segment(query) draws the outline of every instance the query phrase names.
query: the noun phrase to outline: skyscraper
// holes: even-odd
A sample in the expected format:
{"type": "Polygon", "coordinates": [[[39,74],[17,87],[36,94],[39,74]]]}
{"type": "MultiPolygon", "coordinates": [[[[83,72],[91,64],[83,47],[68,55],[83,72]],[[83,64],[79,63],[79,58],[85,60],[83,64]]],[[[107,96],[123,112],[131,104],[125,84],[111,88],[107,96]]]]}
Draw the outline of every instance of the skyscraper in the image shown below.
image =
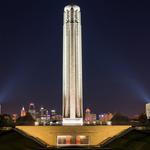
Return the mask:
{"type": "Polygon", "coordinates": [[[40,109],[40,123],[41,125],[45,125],[49,123],[50,119],[50,115],[48,114],[48,110],[46,108],[42,107],[40,109]]]}
{"type": "Polygon", "coordinates": [[[36,112],[34,103],[30,103],[29,106],[29,110],[28,111],[35,120],[36,117],[36,112]]]}
{"type": "Polygon", "coordinates": [[[63,125],[82,125],[83,123],[83,108],[82,100],[83,102],[82,93],[82,52],[81,25],[81,16],[80,7],[75,5],[69,5],[64,8],[64,15],[63,36],[63,125]]]}
{"type": "Polygon", "coordinates": [[[22,117],[26,116],[26,112],[24,107],[22,107],[21,112],[21,117],[22,117]]]}
{"type": "Polygon", "coordinates": [[[91,111],[88,107],[85,112],[85,114],[84,123],[88,125],[95,124],[96,124],[96,114],[91,113],[91,111]]]}

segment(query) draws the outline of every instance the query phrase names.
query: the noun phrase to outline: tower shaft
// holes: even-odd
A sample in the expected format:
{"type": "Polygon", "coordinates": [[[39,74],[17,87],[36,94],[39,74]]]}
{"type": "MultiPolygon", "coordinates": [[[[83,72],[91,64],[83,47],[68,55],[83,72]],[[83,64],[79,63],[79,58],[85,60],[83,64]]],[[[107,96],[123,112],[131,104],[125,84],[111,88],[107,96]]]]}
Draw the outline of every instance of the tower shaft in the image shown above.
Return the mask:
{"type": "Polygon", "coordinates": [[[83,123],[83,112],[82,99],[83,101],[82,94],[82,47],[81,40],[82,42],[81,35],[81,19],[80,8],[74,5],[70,5],[65,7],[64,12],[64,16],[63,37],[63,124],[66,125],[82,125],[83,123]]]}

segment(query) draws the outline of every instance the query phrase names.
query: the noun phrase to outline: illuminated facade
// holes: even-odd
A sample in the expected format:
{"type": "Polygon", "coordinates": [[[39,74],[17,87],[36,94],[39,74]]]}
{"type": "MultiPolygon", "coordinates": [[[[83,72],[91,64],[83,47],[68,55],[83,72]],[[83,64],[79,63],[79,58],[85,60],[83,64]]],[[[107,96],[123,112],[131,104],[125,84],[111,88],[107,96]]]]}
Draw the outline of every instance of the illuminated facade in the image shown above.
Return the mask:
{"type": "Polygon", "coordinates": [[[63,125],[82,125],[83,123],[83,115],[82,100],[83,102],[82,93],[82,46],[81,41],[82,43],[81,36],[81,18],[80,7],[75,5],[69,5],[64,8],[64,15],[63,36],[63,125]]]}
{"type": "Polygon", "coordinates": [[[50,119],[50,115],[48,114],[48,110],[46,108],[42,107],[40,109],[40,125],[44,125],[48,124],[48,123],[50,119]]]}
{"type": "Polygon", "coordinates": [[[150,103],[147,103],[146,106],[146,113],[147,119],[150,119],[150,103]]]}
{"type": "Polygon", "coordinates": [[[102,113],[104,114],[100,114],[99,117],[99,122],[102,126],[102,124],[107,125],[105,124],[110,125],[111,123],[111,119],[112,119],[114,115],[111,113],[102,113]]]}
{"type": "Polygon", "coordinates": [[[21,112],[20,116],[21,114],[21,118],[22,117],[26,116],[26,112],[24,107],[22,107],[21,112]]]}
{"type": "MultiPolygon", "coordinates": [[[[116,136],[126,130],[130,128],[132,126],[123,126],[125,125],[118,126],[112,125],[114,126],[19,126],[15,127],[17,128],[32,136],[33,137],[37,138],[46,143],[51,147],[55,146],[58,146],[59,148],[59,149],[63,149],[59,147],[63,146],[79,145],[82,146],[84,145],[97,146],[92,148],[94,149],[98,149],[96,148],[102,142],[107,141],[113,137],[116,136]]],[[[74,147],[65,147],[64,149],[74,149],[78,149],[78,148],[74,147]]],[[[84,148],[80,147],[79,148],[79,149],[84,149],[84,148]]],[[[85,147],[86,150],[88,147],[85,147]]],[[[55,149],[55,147],[54,148],[51,149],[55,149]]]]}
{"type": "Polygon", "coordinates": [[[96,124],[96,114],[91,113],[91,111],[88,107],[85,112],[84,123],[88,125],[96,124]]]}

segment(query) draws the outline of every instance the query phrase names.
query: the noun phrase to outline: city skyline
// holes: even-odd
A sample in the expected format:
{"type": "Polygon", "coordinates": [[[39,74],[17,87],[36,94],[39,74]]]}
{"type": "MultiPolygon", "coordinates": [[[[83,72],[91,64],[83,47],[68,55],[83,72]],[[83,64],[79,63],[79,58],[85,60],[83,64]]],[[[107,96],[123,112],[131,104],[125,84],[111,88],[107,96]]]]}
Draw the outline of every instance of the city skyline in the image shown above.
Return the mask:
{"type": "MultiPolygon", "coordinates": [[[[144,104],[149,101],[150,90],[149,79],[150,74],[148,70],[150,64],[148,57],[150,52],[148,52],[149,44],[147,39],[150,35],[148,28],[150,22],[145,18],[150,12],[147,7],[145,9],[146,4],[137,3],[133,5],[135,3],[121,2],[122,3],[117,2],[112,4],[109,0],[107,3],[95,1],[93,2],[83,2],[77,1],[76,3],[83,7],[83,23],[84,27],[83,32],[83,51],[84,89],[84,108],[89,107],[97,113],[100,112],[120,112],[126,114],[137,114],[144,111],[144,104]],[[142,10],[141,13],[135,13],[139,8],[142,10]],[[126,8],[127,6],[130,6],[127,11],[126,8]],[[97,13],[98,15],[94,17],[97,13]]],[[[1,67],[0,84],[0,100],[5,112],[11,113],[15,113],[16,109],[22,107],[22,103],[26,105],[31,102],[53,108],[61,112],[62,90],[61,91],[62,83],[62,29],[62,13],[63,7],[69,2],[65,1],[61,1],[59,4],[55,1],[46,1],[41,4],[38,1],[30,3],[26,2],[13,3],[1,2],[1,12],[2,24],[0,25],[1,39],[1,43],[0,47],[1,51],[1,57],[0,61],[1,67]]]]}

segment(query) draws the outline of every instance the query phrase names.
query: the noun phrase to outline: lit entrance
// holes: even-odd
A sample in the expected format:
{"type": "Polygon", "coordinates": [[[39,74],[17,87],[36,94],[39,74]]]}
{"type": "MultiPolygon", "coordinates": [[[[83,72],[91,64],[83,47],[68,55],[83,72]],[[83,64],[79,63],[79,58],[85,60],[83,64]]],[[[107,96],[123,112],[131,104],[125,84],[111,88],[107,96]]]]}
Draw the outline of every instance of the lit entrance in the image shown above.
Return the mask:
{"type": "Polygon", "coordinates": [[[89,136],[81,135],[61,135],[57,136],[57,145],[60,146],[75,145],[89,145],[89,136]]]}

